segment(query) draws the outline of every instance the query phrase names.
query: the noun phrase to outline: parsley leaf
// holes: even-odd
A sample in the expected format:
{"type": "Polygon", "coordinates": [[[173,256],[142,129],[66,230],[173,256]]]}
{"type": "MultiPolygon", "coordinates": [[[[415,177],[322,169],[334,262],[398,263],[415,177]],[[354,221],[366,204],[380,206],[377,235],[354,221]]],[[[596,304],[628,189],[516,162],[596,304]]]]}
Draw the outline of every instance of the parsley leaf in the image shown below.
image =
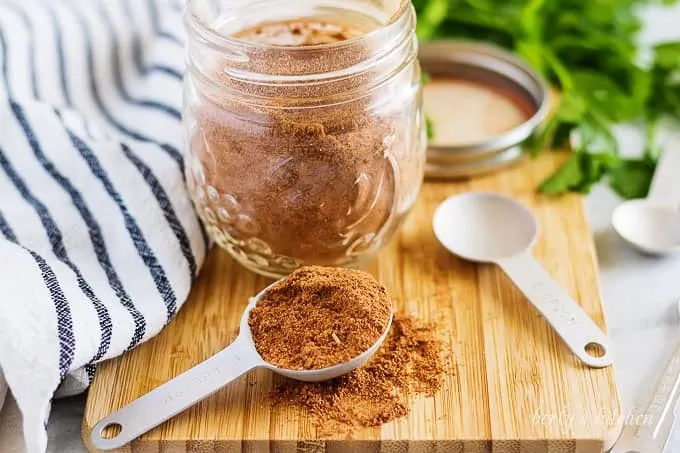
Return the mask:
{"type": "Polygon", "coordinates": [[[435,126],[434,122],[431,117],[427,116],[425,117],[426,127],[426,131],[428,140],[431,140],[435,138],[435,126]]]}
{"type": "Polygon", "coordinates": [[[558,195],[574,189],[580,185],[584,179],[584,174],[581,168],[581,154],[577,152],[573,152],[559,170],[541,184],[540,190],[549,195],[558,195]]]}
{"type": "Polygon", "coordinates": [[[636,159],[634,160],[623,160],[615,167],[611,169],[609,176],[610,185],[615,192],[624,199],[630,199],[643,198],[647,196],[652,180],[654,174],[655,164],[647,159],[636,159]]]}

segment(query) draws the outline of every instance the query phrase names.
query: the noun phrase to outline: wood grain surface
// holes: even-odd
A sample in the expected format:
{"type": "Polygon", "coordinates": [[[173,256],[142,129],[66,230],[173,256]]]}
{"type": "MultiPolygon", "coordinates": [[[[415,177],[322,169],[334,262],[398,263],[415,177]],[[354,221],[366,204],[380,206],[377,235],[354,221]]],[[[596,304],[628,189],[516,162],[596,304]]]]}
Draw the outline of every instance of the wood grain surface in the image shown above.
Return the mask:
{"type": "MultiPolygon", "coordinates": [[[[118,452],[142,453],[273,452],[438,452],[493,453],[518,452],[582,453],[599,452],[610,445],[620,429],[620,410],[613,369],[586,369],[567,349],[549,327],[500,271],[492,266],[466,263],[448,253],[437,243],[430,223],[436,206],[452,194],[472,190],[494,191],[512,195],[530,207],[539,219],[542,233],[534,255],[600,325],[604,326],[595,250],[580,198],[576,194],[554,199],[535,194],[536,185],[560,163],[564,156],[548,153],[534,161],[529,160],[501,173],[467,181],[426,183],[418,202],[399,234],[367,268],[390,290],[396,304],[424,320],[437,320],[438,332],[451,354],[443,387],[437,396],[417,398],[411,402],[411,415],[379,427],[320,439],[308,415],[287,407],[271,410],[266,397],[276,379],[269,371],[255,371],[125,447],[118,452]]],[[[239,317],[249,298],[270,282],[245,270],[220,250],[214,250],[189,299],[179,315],[159,336],[122,357],[100,365],[89,394],[82,427],[86,445],[90,429],[100,419],[226,347],[236,336],[239,317]]]]}

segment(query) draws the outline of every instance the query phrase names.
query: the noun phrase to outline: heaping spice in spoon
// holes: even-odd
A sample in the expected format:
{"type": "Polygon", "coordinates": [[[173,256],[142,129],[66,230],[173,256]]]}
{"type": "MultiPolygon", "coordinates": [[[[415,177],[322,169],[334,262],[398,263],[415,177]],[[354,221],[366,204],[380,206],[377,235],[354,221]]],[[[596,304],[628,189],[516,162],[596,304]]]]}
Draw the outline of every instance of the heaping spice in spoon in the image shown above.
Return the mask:
{"type": "Polygon", "coordinates": [[[386,290],[368,273],[359,270],[311,266],[298,270],[269,289],[251,312],[249,318],[249,323],[256,348],[264,360],[281,368],[296,370],[311,370],[325,368],[347,362],[368,350],[384,333],[391,317],[392,307],[386,290]]]}
{"type": "MultiPolygon", "coordinates": [[[[391,311],[391,303],[385,289],[369,274],[356,270],[321,267],[303,267],[272,287],[251,312],[249,323],[257,350],[264,359],[280,367],[292,369],[315,369],[345,362],[366,350],[382,335],[391,311]]],[[[444,374],[444,355],[434,324],[424,323],[405,313],[396,313],[388,337],[375,355],[367,364],[340,378],[320,383],[307,383],[288,380],[279,383],[270,394],[270,401],[274,406],[287,405],[306,411],[322,436],[376,426],[407,415],[411,399],[417,395],[432,396],[441,388],[444,374]]]]}

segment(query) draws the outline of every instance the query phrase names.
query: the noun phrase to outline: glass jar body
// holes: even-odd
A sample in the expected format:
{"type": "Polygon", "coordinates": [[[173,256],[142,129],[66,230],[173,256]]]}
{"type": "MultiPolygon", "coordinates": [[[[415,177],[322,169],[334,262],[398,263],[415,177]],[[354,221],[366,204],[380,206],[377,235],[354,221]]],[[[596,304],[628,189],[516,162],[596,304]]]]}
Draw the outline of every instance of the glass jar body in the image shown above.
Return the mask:
{"type": "Polygon", "coordinates": [[[421,102],[420,71],[416,57],[417,50],[409,8],[402,13],[403,26],[382,37],[370,34],[364,43],[361,36],[342,43],[297,48],[245,43],[235,40],[206,43],[206,39],[191,33],[190,26],[188,69],[185,79],[185,124],[187,136],[187,180],[192,200],[211,237],[243,265],[258,273],[274,277],[286,275],[303,265],[352,266],[376,253],[391,238],[415,202],[422,183],[426,143],[421,102]]]}

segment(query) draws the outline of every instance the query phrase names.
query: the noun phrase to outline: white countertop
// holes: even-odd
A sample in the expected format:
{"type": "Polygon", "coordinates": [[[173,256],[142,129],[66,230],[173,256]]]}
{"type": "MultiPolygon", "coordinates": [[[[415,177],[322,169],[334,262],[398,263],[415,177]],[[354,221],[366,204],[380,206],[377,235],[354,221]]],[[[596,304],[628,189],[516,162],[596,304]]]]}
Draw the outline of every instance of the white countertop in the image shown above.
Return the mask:
{"type": "MultiPolygon", "coordinates": [[[[615,371],[624,413],[629,414],[638,399],[645,398],[648,386],[653,384],[667,357],[680,339],[680,323],[677,304],[680,299],[680,258],[656,259],[642,256],[623,243],[609,225],[609,218],[618,201],[607,189],[599,187],[590,196],[587,203],[598,252],[606,317],[615,354],[615,371]]],[[[666,453],[680,453],[680,427],[676,427],[675,435],[666,453]]]]}

